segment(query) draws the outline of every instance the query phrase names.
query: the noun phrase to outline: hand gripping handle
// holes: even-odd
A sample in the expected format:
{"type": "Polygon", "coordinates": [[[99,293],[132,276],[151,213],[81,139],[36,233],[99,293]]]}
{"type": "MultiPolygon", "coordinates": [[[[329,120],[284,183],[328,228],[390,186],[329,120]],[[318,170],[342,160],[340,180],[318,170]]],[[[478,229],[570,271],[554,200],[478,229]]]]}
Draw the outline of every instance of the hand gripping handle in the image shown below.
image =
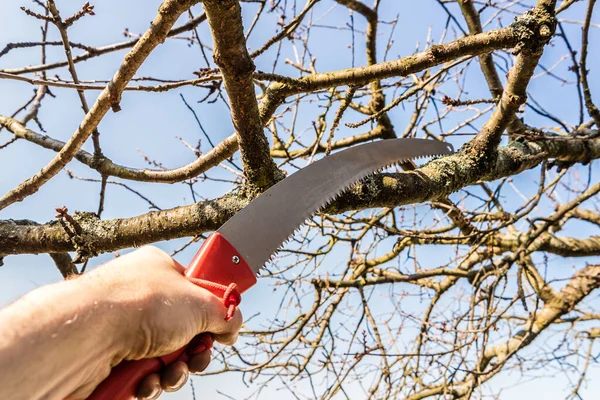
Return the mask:
{"type": "MultiPolygon", "coordinates": [[[[225,316],[227,320],[231,318],[240,299],[239,294],[244,292],[256,283],[256,278],[253,272],[233,246],[220,233],[214,233],[207,239],[186,270],[185,275],[191,282],[208,290],[219,297],[223,297],[225,305],[228,309],[225,316]]],[[[87,400],[135,400],[138,386],[145,377],[176,361],[182,361],[187,362],[191,356],[212,347],[212,336],[208,333],[202,333],[193,338],[188,345],[168,355],[151,359],[124,361],[112,369],[110,374],[95,390],[87,400]]]]}

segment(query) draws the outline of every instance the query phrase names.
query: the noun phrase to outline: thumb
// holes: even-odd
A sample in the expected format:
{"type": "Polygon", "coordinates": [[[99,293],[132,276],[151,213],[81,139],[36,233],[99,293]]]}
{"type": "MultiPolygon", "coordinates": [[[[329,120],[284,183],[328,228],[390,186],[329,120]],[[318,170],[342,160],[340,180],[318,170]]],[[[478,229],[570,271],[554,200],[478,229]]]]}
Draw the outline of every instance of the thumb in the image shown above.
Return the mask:
{"type": "Polygon", "coordinates": [[[243,319],[240,311],[236,307],[236,311],[234,316],[235,317],[226,323],[231,325],[232,330],[228,332],[220,334],[213,333],[214,340],[224,345],[233,346],[231,345],[235,344],[238,338],[238,333],[241,327],[243,319]]]}

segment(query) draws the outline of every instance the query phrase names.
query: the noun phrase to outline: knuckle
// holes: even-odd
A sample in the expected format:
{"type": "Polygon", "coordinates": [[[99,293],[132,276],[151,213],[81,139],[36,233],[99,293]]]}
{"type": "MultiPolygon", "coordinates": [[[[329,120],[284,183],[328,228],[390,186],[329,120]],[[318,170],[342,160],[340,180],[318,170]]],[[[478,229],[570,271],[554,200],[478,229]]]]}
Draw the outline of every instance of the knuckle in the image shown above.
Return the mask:
{"type": "Polygon", "coordinates": [[[142,247],[135,251],[138,253],[138,254],[159,259],[169,261],[169,262],[172,260],[170,256],[164,251],[157,247],[152,245],[147,245],[142,247]]]}

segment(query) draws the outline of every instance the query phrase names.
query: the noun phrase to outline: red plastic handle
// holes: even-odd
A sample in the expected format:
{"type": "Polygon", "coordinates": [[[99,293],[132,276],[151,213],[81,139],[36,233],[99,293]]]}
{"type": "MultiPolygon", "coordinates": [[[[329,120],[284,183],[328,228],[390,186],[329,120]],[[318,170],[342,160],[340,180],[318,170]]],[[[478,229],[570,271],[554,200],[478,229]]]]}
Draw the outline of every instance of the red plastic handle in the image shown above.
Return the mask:
{"type": "MultiPolygon", "coordinates": [[[[165,366],[179,360],[187,362],[190,356],[212,347],[212,336],[208,333],[199,334],[187,345],[173,353],[158,358],[129,361],[125,361],[113,368],[109,376],[97,387],[88,400],[135,400],[138,386],[145,377],[160,370],[165,366]]],[[[238,293],[243,293],[256,283],[256,278],[253,272],[233,246],[220,233],[214,233],[207,239],[186,270],[185,275],[190,278],[195,278],[213,282],[220,285],[227,286],[233,283],[237,284],[238,293]]],[[[224,293],[209,288],[213,294],[221,297],[224,293]]]]}

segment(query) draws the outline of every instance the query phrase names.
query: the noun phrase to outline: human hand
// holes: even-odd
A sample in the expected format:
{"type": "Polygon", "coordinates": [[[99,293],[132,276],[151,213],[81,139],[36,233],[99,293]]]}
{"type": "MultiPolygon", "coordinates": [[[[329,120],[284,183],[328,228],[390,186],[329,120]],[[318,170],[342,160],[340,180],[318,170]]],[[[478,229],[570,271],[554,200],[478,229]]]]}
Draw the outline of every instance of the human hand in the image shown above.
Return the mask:
{"type": "MultiPolygon", "coordinates": [[[[123,360],[134,360],[157,357],[172,353],[185,345],[196,335],[203,332],[211,332],[214,340],[223,344],[230,345],[235,342],[242,322],[241,314],[237,312],[232,320],[226,322],[224,318],[226,310],[221,299],[187,281],[182,275],[185,268],[156,247],[145,247],[110,262],[91,273],[80,278],[100,285],[105,293],[110,293],[111,302],[116,302],[121,312],[119,322],[114,328],[118,331],[111,334],[122,339],[115,358],[115,364],[123,360]]],[[[139,399],[144,400],[156,399],[164,391],[176,391],[184,385],[190,372],[194,373],[203,371],[210,363],[211,351],[209,349],[191,357],[187,364],[180,361],[171,364],[158,374],[149,375],[139,385],[137,394],[139,399]]],[[[94,379],[93,388],[102,381],[94,379]]]]}

